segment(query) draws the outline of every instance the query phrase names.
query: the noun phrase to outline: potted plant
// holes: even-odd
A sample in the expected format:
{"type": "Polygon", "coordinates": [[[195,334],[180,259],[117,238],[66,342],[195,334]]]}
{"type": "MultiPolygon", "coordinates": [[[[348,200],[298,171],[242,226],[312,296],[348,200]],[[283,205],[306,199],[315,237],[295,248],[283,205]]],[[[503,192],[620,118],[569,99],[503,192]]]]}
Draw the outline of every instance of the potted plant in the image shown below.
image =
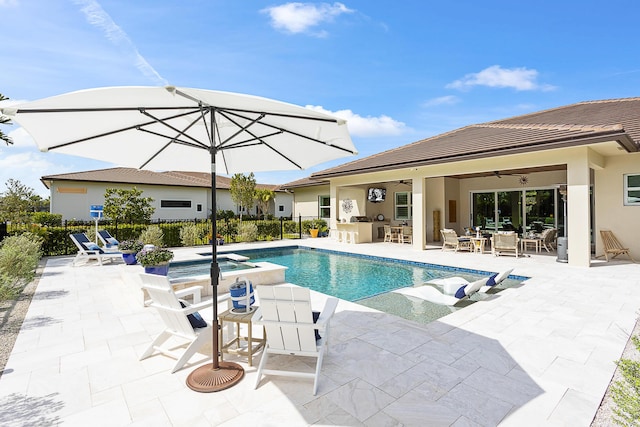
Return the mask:
{"type": "Polygon", "coordinates": [[[310,235],[314,238],[319,236],[318,235],[320,231],[323,227],[326,227],[326,222],[322,219],[314,219],[311,221],[311,225],[309,231],[310,235]]]}
{"type": "MultiPolygon", "coordinates": [[[[219,245],[224,245],[224,240],[223,236],[219,233],[217,233],[216,236],[216,244],[219,245]]],[[[210,233],[206,236],[208,237],[209,244],[212,244],[213,243],[212,238],[212,233],[210,233]]]]}
{"type": "Polygon", "coordinates": [[[148,249],[142,249],[136,256],[138,261],[145,269],[145,273],[164,275],[168,275],[169,265],[170,261],[173,259],[174,255],[172,251],[164,248],[152,248],[148,249]]]}
{"type": "Polygon", "coordinates": [[[119,243],[119,249],[123,255],[123,259],[127,265],[134,265],[137,263],[136,254],[143,249],[143,242],[136,240],[126,240],[119,243]]]}

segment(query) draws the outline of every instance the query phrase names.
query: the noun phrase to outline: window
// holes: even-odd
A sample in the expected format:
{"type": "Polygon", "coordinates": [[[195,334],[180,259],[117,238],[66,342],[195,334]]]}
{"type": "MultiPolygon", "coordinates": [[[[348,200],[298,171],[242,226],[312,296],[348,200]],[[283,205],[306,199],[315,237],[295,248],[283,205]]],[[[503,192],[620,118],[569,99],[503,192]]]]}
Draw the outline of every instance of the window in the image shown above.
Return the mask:
{"type": "Polygon", "coordinates": [[[284,212],[284,205],[279,205],[278,207],[278,211],[280,212],[284,212]]]}
{"type": "Polygon", "coordinates": [[[395,213],[395,220],[410,220],[412,217],[412,192],[395,192],[394,195],[395,207],[394,205],[395,213]]]}
{"type": "Polygon", "coordinates": [[[330,218],[330,197],[328,196],[319,196],[319,218],[330,218]]]}
{"type": "Polygon", "coordinates": [[[200,212],[202,211],[202,204],[197,204],[197,211],[200,212]]]}
{"type": "Polygon", "coordinates": [[[183,200],[161,200],[161,208],[191,208],[191,201],[183,200]]]}
{"type": "Polygon", "coordinates": [[[624,205],[631,206],[640,206],[640,175],[636,174],[624,174],[624,205]]]}

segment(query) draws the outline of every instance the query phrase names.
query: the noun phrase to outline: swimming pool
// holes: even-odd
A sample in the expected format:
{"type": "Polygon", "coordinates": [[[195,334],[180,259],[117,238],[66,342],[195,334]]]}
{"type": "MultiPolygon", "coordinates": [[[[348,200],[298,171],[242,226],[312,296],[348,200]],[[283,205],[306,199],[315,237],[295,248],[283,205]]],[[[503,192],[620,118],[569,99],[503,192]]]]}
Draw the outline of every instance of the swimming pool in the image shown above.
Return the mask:
{"type": "MultiPolygon", "coordinates": [[[[369,256],[295,246],[279,248],[242,251],[233,252],[247,257],[251,263],[258,262],[268,262],[286,266],[285,280],[316,291],[421,322],[429,322],[460,308],[442,306],[425,301],[417,303],[402,295],[389,292],[395,289],[424,283],[434,279],[453,276],[461,276],[473,281],[493,273],[488,271],[459,269],[445,266],[369,256]]],[[[501,288],[513,286],[528,278],[511,275],[501,286],[501,288]]],[[[194,266],[193,274],[208,274],[209,262],[204,260],[198,273],[194,266]]],[[[211,252],[200,254],[210,257],[211,252]]]]}

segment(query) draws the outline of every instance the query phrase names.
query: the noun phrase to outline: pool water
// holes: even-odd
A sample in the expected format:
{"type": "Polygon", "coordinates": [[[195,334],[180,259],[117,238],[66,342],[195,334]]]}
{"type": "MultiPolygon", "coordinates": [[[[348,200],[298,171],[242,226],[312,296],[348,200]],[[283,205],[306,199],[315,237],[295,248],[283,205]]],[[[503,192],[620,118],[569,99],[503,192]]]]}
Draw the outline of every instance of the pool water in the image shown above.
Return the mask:
{"type": "MultiPolygon", "coordinates": [[[[287,247],[274,249],[239,251],[233,253],[248,257],[250,262],[269,262],[288,267],[285,274],[286,281],[323,293],[422,323],[427,323],[448,314],[474,302],[479,296],[453,307],[440,305],[425,301],[419,301],[390,291],[399,288],[422,284],[434,279],[455,276],[460,276],[472,281],[489,275],[493,272],[462,270],[445,266],[419,263],[300,247],[287,247]]],[[[512,278],[505,280],[496,291],[519,284],[525,277],[512,278]]],[[[202,274],[207,274],[209,264],[206,263],[202,274]]]]}

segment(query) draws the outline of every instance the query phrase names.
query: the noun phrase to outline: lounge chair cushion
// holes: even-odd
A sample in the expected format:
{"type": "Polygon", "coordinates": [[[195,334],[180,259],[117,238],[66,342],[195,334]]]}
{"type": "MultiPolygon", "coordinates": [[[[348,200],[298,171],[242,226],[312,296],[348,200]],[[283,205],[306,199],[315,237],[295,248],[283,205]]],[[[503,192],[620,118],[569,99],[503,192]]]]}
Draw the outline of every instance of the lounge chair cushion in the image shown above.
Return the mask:
{"type": "Polygon", "coordinates": [[[93,251],[97,251],[100,253],[104,253],[104,252],[96,243],[92,242],[87,242],[83,244],[86,248],[88,250],[93,251]]]}
{"type": "MultiPolygon", "coordinates": [[[[194,329],[199,328],[205,328],[208,326],[207,323],[198,312],[195,312],[191,314],[186,315],[191,325],[194,329]]],[[[180,303],[182,308],[186,308],[189,304],[182,300],[179,300],[180,303]]]]}
{"type": "Polygon", "coordinates": [[[461,286],[456,292],[454,296],[460,299],[465,297],[466,296],[465,289],[467,287],[466,283],[465,285],[461,286]]]}
{"type": "Polygon", "coordinates": [[[119,242],[114,238],[107,238],[106,240],[109,245],[111,245],[115,246],[119,245],[119,242]]]}
{"type": "MultiPolygon", "coordinates": [[[[318,311],[312,311],[313,322],[316,323],[321,313],[318,311]]],[[[320,340],[321,338],[321,337],[317,328],[313,331],[315,332],[315,337],[316,341],[320,340]]]]}
{"type": "Polygon", "coordinates": [[[500,273],[496,273],[492,275],[491,275],[487,281],[487,282],[485,286],[492,286],[496,285],[496,283],[495,279],[498,275],[500,273]]]}

